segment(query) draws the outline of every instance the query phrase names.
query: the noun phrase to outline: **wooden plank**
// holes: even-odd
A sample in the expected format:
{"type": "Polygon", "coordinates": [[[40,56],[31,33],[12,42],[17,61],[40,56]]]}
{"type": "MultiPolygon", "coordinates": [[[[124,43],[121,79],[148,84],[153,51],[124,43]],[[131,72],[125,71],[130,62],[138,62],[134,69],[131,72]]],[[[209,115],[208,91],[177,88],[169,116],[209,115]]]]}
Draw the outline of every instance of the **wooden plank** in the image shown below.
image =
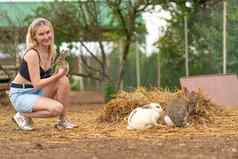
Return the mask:
{"type": "MultiPolygon", "coordinates": [[[[17,69],[15,65],[2,65],[2,66],[5,70],[10,76],[10,78],[12,78],[16,75],[17,69]]],[[[0,79],[4,79],[9,77],[8,76],[3,70],[0,70],[0,79]]]]}
{"type": "Polygon", "coordinates": [[[70,97],[71,104],[104,104],[105,102],[104,96],[103,93],[96,91],[71,91],[69,95],[70,97]]]}
{"type": "Polygon", "coordinates": [[[9,83],[0,83],[0,92],[3,91],[9,90],[10,86],[9,87],[9,83]]]}
{"type": "Polygon", "coordinates": [[[0,78],[0,92],[4,91],[9,90],[10,86],[9,88],[9,85],[11,81],[11,79],[9,78],[0,78]]]}

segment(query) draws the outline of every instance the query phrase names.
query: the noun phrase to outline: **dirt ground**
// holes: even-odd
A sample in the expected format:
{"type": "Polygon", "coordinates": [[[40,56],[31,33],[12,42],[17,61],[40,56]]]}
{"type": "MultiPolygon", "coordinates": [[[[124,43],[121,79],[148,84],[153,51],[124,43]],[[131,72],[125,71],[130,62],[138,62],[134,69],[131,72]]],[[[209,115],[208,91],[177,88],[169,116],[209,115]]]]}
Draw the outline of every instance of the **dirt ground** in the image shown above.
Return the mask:
{"type": "Polygon", "coordinates": [[[213,124],[184,128],[168,128],[164,126],[159,127],[143,131],[128,131],[126,128],[127,124],[126,119],[119,123],[102,123],[97,120],[103,110],[103,105],[74,105],[70,110],[69,115],[70,119],[80,126],[72,130],[58,130],[54,128],[55,119],[34,119],[34,126],[35,130],[31,132],[25,132],[18,130],[11,120],[14,113],[13,109],[9,106],[4,106],[0,107],[0,159],[75,159],[151,159],[238,159],[238,110],[227,110],[222,116],[217,116],[213,124]]]}

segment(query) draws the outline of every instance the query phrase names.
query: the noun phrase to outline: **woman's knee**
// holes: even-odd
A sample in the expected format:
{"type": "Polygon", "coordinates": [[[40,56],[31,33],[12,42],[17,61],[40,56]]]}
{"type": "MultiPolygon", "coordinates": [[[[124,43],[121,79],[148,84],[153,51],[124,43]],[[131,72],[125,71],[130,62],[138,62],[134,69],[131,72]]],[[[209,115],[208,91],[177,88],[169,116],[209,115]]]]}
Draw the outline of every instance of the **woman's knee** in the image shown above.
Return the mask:
{"type": "Polygon", "coordinates": [[[52,83],[43,88],[44,95],[47,97],[53,98],[57,91],[57,88],[55,83],[52,83]]]}
{"type": "Polygon", "coordinates": [[[60,102],[56,102],[55,101],[54,106],[50,106],[50,109],[49,110],[51,115],[53,116],[57,116],[61,114],[62,114],[64,108],[63,104],[60,103],[60,102]]]}
{"type": "Polygon", "coordinates": [[[69,84],[69,78],[66,76],[64,76],[59,79],[57,84],[63,86],[61,85],[65,86],[68,86],[69,84]]]}

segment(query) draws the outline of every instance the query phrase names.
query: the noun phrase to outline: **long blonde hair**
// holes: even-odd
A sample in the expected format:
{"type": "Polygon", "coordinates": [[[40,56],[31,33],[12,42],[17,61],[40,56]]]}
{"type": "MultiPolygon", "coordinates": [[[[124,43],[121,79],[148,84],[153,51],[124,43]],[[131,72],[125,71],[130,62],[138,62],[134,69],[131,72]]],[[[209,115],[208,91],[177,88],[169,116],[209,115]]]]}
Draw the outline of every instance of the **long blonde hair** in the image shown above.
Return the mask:
{"type": "Polygon", "coordinates": [[[33,48],[34,48],[38,45],[36,40],[35,39],[36,32],[39,27],[43,25],[45,25],[49,26],[50,30],[52,34],[52,39],[50,47],[48,48],[48,52],[51,57],[54,57],[56,50],[55,51],[54,36],[54,30],[52,25],[50,21],[44,18],[37,18],[34,20],[33,21],[28,28],[27,34],[26,37],[26,48],[27,50],[33,48]]]}

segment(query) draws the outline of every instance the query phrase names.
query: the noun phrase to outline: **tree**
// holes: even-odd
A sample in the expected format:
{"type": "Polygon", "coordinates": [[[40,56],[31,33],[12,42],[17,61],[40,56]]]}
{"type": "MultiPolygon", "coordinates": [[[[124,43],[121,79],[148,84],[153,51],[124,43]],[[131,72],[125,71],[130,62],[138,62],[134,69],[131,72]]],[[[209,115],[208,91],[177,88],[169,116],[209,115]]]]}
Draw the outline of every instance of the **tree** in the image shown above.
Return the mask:
{"type": "Polygon", "coordinates": [[[21,27],[17,26],[9,16],[10,15],[7,15],[5,11],[1,10],[0,11],[0,18],[2,19],[1,23],[2,21],[3,26],[0,27],[1,36],[0,37],[0,42],[1,40],[0,47],[0,51],[2,51],[9,54],[10,56],[6,59],[0,59],[1,60],[0,67],[0,72],[4,72],[4,76],[0,78],[3,78],[12,79],[15,74],[15,62],[17,62],[18,58],[16,55],[17,50],[17,46],[19,42],[20,39],[22,38],[19,33],[22,29],[21,27]]]}
{"type": "MultiPolygon", "coordinates": [[[[104,46],[101,41],[123,41],[122,50],[122,61],[119,70],[118,78],[116,81],[118,89],[126,70],[128,57],[130,51],[131,43],[133,43],[136,32],[142,33],[145,31],[143,23],[140,22],[141,13],[145,11],[149,6],[160,5],[166,10],[170,10],[176,15],[182,10],[184,14],[185,7],[184,6],[186,0],[176,1],[178,0],[129,0],[125,1],[119,0],[106,0],[102,1],[92,0],[87,1],[67,2],[55,2],[46,7],[44,6],[37,9],[35,17],[41,16],[46,17],[52,21],[55,27],[57,44],[59,44],[63,41],[80,41],[83,46],[88,52],[95,63],[95,68],[88,64],[85,56],[81,54],[81,59],[87,71],[84,73],[76,74],[80,76],[90,78],[104,82],[111,82],[112,80],[108,71],[107,60],[104,46]],[[100,47],[100,55],[97,55],[85,46],[83,41],[92,41],[90,40],[97,41],[100,47]],[[172,1],[178,6],[178,10],[171,10],[172,1]],[[108,23],[109,25],[104,25],[105,16],[109,19],[108,23]],[[108,13],[102,14],[104,10],[108,10],[108,13]]],[[[208,3],[217,2],[213,0],[202,0],[194,1],[197,5],[205,7],[208,3]]],[[[34,17],[30,17],[31,20],[34,17]]]]}
{"type": "Polygon", "coordinates": [[[58,2],[52,3],[46,7],[45,6],[38,8],[34,17],[29,17],[28,20],[31,20],[35,17],[41,16],[46,17],[52,21],[55,27],[57,45],[64,41],[70,42],[71,41],[80,41],[82,45],[88,52],[96,64],[95,67],[89,66],[84,55],[81,55],[81,59],[84,65],[88,71],[84,73],[77,74],[77,75],[90,78],[104,82],[112,81],[109,74],[108,75],[107,60],[104,46],[102,41],[113,41],[115,42],[119,40],[123,42],[122,49],[122,62],[119,69],[119,73],[118,78],[116,82],[118,89],[124,74],[127,59],[129,52],[130,46],[133,41],[135,33],[138,32],[142,33],[145,32],[144,25],[139,19],[141,13],[149,6],[147,5],[153,4],[151,0],[143,1],[143,3],[140,1],[135,1],[131,0],[127,1],[116,0],[107,0],[99,2],[95,0],[90,0],[81,2],[81,1],[69,3],[70,2],[58,2]],[[97,41],[99,45],[100,49],[100,55],[97,55],[89,49],[87,47],[84,43],[86,41],[97,41]],[[106,19],[103,15],[106,9],[108,12],[105,16],[110,19],[107,25],[102,25],[106,19]]]}
{"type": "Polygon", "coordinates": [[[186,8],[185,1],[179,1],[175,6],[177,7],[172,7],[171,3],[167,3],[164,7],[170,11],[172,18],[168,22],[169,25],[163,37],[158,41],[157,45],[159,49],[159,59],[161,63],[161,85],[164,87],[174,88],[179,86],[179,79],[183,76],[185,76],[185,71],[184,66],[185,62],[184,53],[184,16],[186,15],[188,19],[189,37],[189,59],[190,75],[194,75],[216,73],[221,73],[221,56],[220,56],[222,48],[222,16],[221,12],[222,8],[221,1],[192,1],[192,8],[186,8]]]}

